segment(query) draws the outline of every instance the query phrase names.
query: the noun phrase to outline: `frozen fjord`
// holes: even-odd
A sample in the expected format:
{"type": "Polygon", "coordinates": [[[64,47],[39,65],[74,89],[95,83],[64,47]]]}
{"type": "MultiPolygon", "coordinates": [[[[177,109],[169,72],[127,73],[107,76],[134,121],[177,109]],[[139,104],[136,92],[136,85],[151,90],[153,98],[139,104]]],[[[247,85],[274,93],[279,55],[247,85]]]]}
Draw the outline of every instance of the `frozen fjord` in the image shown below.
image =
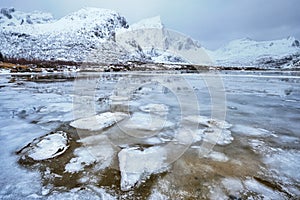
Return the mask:
{"type": "MultiPolygon", "coordinates": [[[[114,73],[77,75],[77,82],[70,81],[33,82],[27,77],[16,75],[0,75],[0,99],[1,109],[0,113],[1,173],[1,198],[79,198],[85,196],[93,199],[102,198],[183,198],[227,198],[231,196],[246,198],[256,197],[261,198],[287,198],[300,196],[300,178],[296,172],[300,163],[299,154],[299,134],[300,102],[299,74],[295,72],[230,72],[219,74],[224,83],[226,98],[226,122],[221,121],[223,141],[218,142],[209,153],[203,156],[204,148],[203,142],[214,139],[209,137],[217,128],[220,120],[210,119],[211,99],[201,74],[185,74],[167,77],[171,82],[179,76],[184,77],[194,90],[198,100],[201,117],[195,117],[195,112],[181,117],[179,103],[174,91],[184,93],[185,88],[175,84],[174,90],[169,90],[158,83],[140,85],[133,90],[130,98],[115,88],[117,83],[134,75],[114,73]],[[57,151],[44,147],[51,155],[34,153],[40,157],[31,156],[21,151],[27,145],[44,144],[43,139],[57,143],[57,151]],[[94,116],[99,115],[104,127],[94,130],[76,129],[69,124],[78,120],[94,116]],[[125,113],[118,123],[113,123],[108,114],[102,114],[110,111],[125,113]],[[172,157],[165,154],[165,147],[171,147],[177,150],[184,150],[184,154],[172,157]],[[198,129],[181,134],[180,127],[188,124],[198,129]],[[147,127],[139,120],[151,118],[155,122],[147,127]],[[84,85],[87,81],[96,82],[95,87],[88,88],[84,85]],[[92,112],[83,112],[92,104],[92,112]],[[150,164],[143,165],[148,155],[150,164]],[[191,140],[180,136],[191,136],[191,140]],[[104,117],[109,123],[103,123],[104,117]],[[185,150],[185,144],[190,144],[185,150]],[[130,161],[138,163],[133,165],[130,161]]],[[[140,79],[148,78],[144,73],[140,79]]],[[[152,75],[147,76],[151,81],[152,75]]]]}

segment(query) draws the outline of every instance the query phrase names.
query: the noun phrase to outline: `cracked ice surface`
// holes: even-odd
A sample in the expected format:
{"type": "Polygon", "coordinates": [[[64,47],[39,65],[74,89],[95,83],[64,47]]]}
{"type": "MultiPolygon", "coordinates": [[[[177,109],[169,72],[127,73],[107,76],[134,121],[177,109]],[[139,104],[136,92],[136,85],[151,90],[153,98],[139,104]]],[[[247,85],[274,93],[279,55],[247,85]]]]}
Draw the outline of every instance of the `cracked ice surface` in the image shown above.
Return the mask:
{"type": "Polygon", "coordinates": [[[69,163],[65,166],[65,171],[68,172],[73,173],[81,171],[83,171],[85,167],[95,164],[96,171],[97,170],[101,170],[106,168],[109,167],[115,154],[115,151],[110,143],[108,138],[104,135],[99,135],[95,136],[91,136],[84,138],[80,140],[84,145],[84,147],[77,148],[74,152],[75,156],[75,157],[71,159],[69,163]]]}
{"type": "Polygon", "coordinates": [[[124,191],[130,190],[132,188],[137,184],[139,184],[141,180],[145,179],[149,175],[163,172],[163,171],[167,170],[167,165],[165,162],[166,157],[166,153],[164,149],[159,147],[151,147],[142,151],[136,148],[130,148],[121,150],[118,155],[119,159],[119,165],[121,173],[121,189],[124,191]]]}

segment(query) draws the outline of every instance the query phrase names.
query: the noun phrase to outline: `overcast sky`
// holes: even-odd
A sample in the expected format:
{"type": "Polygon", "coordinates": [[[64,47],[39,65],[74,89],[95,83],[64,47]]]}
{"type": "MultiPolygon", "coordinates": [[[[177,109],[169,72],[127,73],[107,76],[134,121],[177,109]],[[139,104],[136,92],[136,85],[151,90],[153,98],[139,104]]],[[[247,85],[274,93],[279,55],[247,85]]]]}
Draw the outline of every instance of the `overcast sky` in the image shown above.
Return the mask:
{"type": "Polygon", "coordinates": [[[83,7],[95,7],[112,9],[117,11],[127,19],[130,24],[145,18],[160,15],[163,22],[167,28],[173,29],[193,37],[201,42],[203,46],[212,49],[218,48],[231,40],[240,38],[249,37],[256,40],[265,40],[278,39],[290,36],[294,36],[300,40],[300,0],[147,0],[149,1],[141,0],[0,0],[0,7],[14,7],[18,10],[27,11],[39,10],[44,11],[51,12],[55,18],[60,18],[83,7]]]}

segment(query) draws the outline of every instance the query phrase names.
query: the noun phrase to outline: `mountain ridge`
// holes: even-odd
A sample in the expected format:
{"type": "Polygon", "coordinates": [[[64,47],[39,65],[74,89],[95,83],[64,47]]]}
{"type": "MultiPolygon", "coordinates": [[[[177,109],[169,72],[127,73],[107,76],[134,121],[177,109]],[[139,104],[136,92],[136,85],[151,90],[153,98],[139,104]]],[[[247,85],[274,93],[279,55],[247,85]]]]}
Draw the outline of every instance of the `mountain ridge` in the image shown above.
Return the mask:
{"type": "Polygon", "coordinates": [[[300,52],[300,47],[299,42],[296,38],[288,36],[290,37],[276,40],[262,41],[257,41],[252,39],[246,38],[239,39],[231,41],[226,45],[220,48],[215,51],[210,51],[209,54],[217,65],[228,66],[238,66],[236,65],[245,66],[261,66],[266,65],[265,61],[273,59],[276,60],[282,60],[282,64],[281,67],[285,68],[289,66],[295,64],[291,61],[296,61],[292,59],[287,59],[284,64],[283,60],[290,56],[294,56],[298,59],[300,52]]]}
{"type": "Polygon", "coordinates": [[[159,16],[145,19],[130,25],[128,25],[126,18],[112,10],[88,7],[86,7],[63,17],[59,19],[54,19],[50,13],[45,13],[37,11],[26,13],[17,11],[13,8],[2,8],[0,11],[0,53],[9,58],[19,58],[31,60],[57,60],[77,62],[112,63],[122,63],[130,61],[136,61],[160,63],[185,63],[218,66],[257,66],[261,68],[291,68],[299,66],[300,54],[299,40],[293,37],[289,37],[281,40],[260,41],[256,41],[250,38],[245,38],[234,40],[214,51],[207,50],[196,40],[183,34],[173,31],[167,29],[159,16]]]}

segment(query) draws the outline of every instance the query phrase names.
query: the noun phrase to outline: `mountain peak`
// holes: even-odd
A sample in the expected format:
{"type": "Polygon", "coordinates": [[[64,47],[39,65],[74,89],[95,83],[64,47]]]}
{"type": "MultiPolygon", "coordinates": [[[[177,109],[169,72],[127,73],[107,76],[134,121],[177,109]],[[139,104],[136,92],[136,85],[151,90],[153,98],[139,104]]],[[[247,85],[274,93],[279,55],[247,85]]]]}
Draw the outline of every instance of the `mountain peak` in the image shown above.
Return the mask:
{"type": "Polygon", "coordinates": [[[151,28],[155,28],[160,29],[164,28],[164,26],[161,20],[161,17],[160,16],[156,16],[154,17],[148,18],[141,20],[138,22],[131,25],[130,27],[133,29],[151,28]]]}
{"type": "Polygon", "coordinates": [[[254,41],[252,38],[248,37],[243,37],[245,38],[241,38],[240,41],[254,41]]]}
{"type": "Polygon", "coordinates": [[[104,16],[113,15],[119,15],[117,12],[112,10],[99,8],[91,7],[86,7],[79,10],[69,14],[63,18],[66,18],[64,19],[78,20],[95,19],[103,18],[104,16]]]}
{"type": "Polygon", "coordinates": [[[42,24],[52,22],[54,21],[52,14],[39,11],[35,11],[28,13],[14,10],[16,9],[12,7],[10,8],[2,8],[0,11],[0,25],[3,26],[15,26],[29,24],[42,24]]]}

